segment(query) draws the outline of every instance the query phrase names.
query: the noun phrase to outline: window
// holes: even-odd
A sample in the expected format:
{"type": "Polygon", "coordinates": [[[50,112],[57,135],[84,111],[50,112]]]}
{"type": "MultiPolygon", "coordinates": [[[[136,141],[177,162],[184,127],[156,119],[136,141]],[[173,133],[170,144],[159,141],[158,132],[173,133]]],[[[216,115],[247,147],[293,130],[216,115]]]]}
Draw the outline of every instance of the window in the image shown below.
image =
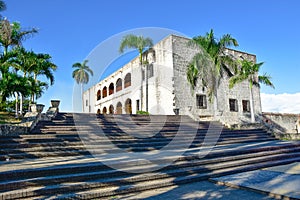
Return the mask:
{"type": "Polygon", "coordinates": [[[229,99],[229,107],[231,112],[238,112],[238,103],[237,99],[229,99]]]}
{"type": "Polygon", "coordinates": [[[248,100],[242,100],[243,110],[243,112],[250,112],[250,101],[248,100]]]}
{"type": "Polygon", "coordinates": [[[154,76],[154,69],[153,64],[149,64],[151,65],[148,65],[148,78],[150,78],[154,76]]]}
{"type": "Polygon", "coordinates": [[[101,99],[101,90],[98,90],[97,93],[97,101],[101,99]]]}
{"type": "Polygon", "coordinates": [[[126,74],[124,81],[124,88],[126,88],[130,86],[131,86],[131,73],[127,73],[129,74],[126,74]]]}
{"type": "Polygon", "coordinates": [[[115,106],[111,105],[109,107],[109,114],[114,114],[114,107],[115,106]]]}
{"type": "Polygon", "coordinates": [[[139,111],[140,109],[140,104],[139,106],[140,102],[139,100],[136,100],[136,111],[139,111]]]}
{"type": "Polygon", "coordinates": [[[120,91],[121,89],[122,91],[122,80],[120,77],[116,82],[116,92],[120,91]]]}
{"type": "Polygon", "coordinates": [[[109,95],[113,94],[114,92],[114,84],[112,83],[110,83],[109,88],[109,95]]]}
{"type": "Polygon", "coordinates": [[[206,95],[198,95],[197,93],[196,98],[196,105],[198,109],[205,109],[207,108],[207,104],[206,95]]]}
{"type": "Polygon", "coordinates": [[[145,70],[143,68],[142,73],[142,79],[144,82],[145,78],[145,70]]]}
{"type": "Polygon", "coordinates": [[[88,100],[86,100],[86,106],[88,106],[88,100]]]}
{"type": "Polygon", "coordinates": [[[102,91],[102,96],[104,99],[107,95],[107,87],[105,86],[102,91]]]}

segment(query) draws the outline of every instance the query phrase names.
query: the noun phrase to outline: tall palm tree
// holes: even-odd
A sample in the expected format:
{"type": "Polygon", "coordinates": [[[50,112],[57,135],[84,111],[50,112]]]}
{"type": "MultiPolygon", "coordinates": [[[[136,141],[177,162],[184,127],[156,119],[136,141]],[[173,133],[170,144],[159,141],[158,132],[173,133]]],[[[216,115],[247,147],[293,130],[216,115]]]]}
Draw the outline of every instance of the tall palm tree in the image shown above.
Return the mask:
{"type": "Polygon", "coordinates": [[[3,46],[4,50],[4,54],[8,53],[9,47],[20,46],[24,40],[38,32],[37,29],[33,28],[26,30],[22,29],[20,23],[16,22],[11,23],[6,19],[0,21],[0,44],[3,46]]]}
{"type": "Polygon", "coordinates": [[[230,34],[224,34],[219,40],[215,37],[213,29],[204,36],[198,36],[193,38],[189,43],[190,47],[194,45],[202,50],[194,56],[187,69],[187,78],[193,89],[196,85],[198,80],[200,79],[203,85],[208,88],[208,94],[210,102],[214,102],[214,106],[215,116],[218,109],[217,98],[217,91],[219,84],[220,79],[225,72],[230,76],[232,76],[236,70],[236,62],[234,58],[226,53],[226,48],[233,46],[238,46],[237,40],[233,38],[230,34]]]}
{"type": "MultiPolygon", "coordinates": [[[[34,28],[26,30],[22,29],[20,23],[16,22],[11,23],[6,19],[0,21],[0,43],[3,48],[4,48],[3,53],[4,55],[8,53],[10,47],[12,48],[16,46],[19,47],[22,45],[22,41],[36,33],[37,33],[37,29],[34,28]]],[[[16,108],[18,108],[18,95],[19,97],[18,93],[15,93],[16,103],[16,108]]],[[[18,115],[18,110],[16,110],[16,115],[18,115]]],[[[0,8],[1,6],[1,1],[0,3],[0,8]]],[[[17,69],[15,71],[17,74],[17,69]]]]}
{"type": "MultiPolygon", "coordinates": [[[[38,76],[44,76],[48,79],[50,80],[50,85],[54,85],[54,77],[53,73],[57,68],[57,67],[51,60],[51,56],[48,54],[42,54],[40,53],[38,54],[32,51],[28,51],[23,48],[15,48],[13,51],[17,52],[17,55],[15,61],[17,64],[16,68],[21,71],[23,72],[23,77],[31,78],[28,84],[32,89],[31,93],[30,91],[31,96],[30,101],[31,103],[35,102],[37,98],[39,98],[44,90],[48,88],[48,84],[43,82],[43,84],[38,80],[37,79],[38,76]],[[36,83],[32,83],[33,80],[36,83]]],[[[23,95],[21,95],[20,104],[20,110],[22,114],[23,108],[23,95]]]]}
{"type": "MultiPolygon", "coordinates": [[[[139,63],[141,71],[141,86],[140,91],[141,91],[140,95],[141,107],[141,111],[143,108],[143,64],[144,64],[143,59],[143,51],[147,48],[151,48],[149,47],[153,46],[153,42],[151,38],[147,37],[132,35],[134,34],[131,34],[124,36],[123,39],[122,38],[119,49],[120,53],[123,53],[126,48],[139,50],[138,51],[139,53],[139,63]]],[[[148,100],[146,97],[146,111],[148,111],[148,100]]],[[[145,72],[146,84],[147,82],[147,70],[146,68],[145,72]]],[[[147,84],[146,87],[147,89],[147,84]]]]}
{"type": "Polygon", "coordinates": [[[260,87],[260,83],[262,83],[273,88],[275,87],[271,81],[271,77],[270,76],[266,74],[262,75],[258,75],[260,69],[263,64],[263,62],[259,63],[254,63],[250,61],[246,60],[242,60],[241,62],[240,60],[241,68],[237,74],[230,78],[229,83],[229,88],[233,88],[235,85],[244,81],[248,81],[249,84],[250,102],[251,122],[254,123],[255,121],[254,109],[253,102],[253,86],[255,86],[260,87]]]}
{"type": "Polygon", "coordinates": [[[81,85],[81,89],[82,105],[82,111],[84,111],[83,93],[83,84],[87,84],[89,81],[89,77],[90,75],[93,76],[93,72],[87,64],[88,60],[84,60],[82,63],[76,62],[78,63],[74,63],[72,67],[76,69],[72,72],[72,77],[75,79],[76,83],[81,85]]]}
{"type": "MultiPolygon", "coordinates": [[[[4,11],[5,9],[6,11],[6,5],[4,1],[0,0],[0,12],[4,11]]],[[[0,17],[1,18],[2,18],[1,14],[0,17]]]]}

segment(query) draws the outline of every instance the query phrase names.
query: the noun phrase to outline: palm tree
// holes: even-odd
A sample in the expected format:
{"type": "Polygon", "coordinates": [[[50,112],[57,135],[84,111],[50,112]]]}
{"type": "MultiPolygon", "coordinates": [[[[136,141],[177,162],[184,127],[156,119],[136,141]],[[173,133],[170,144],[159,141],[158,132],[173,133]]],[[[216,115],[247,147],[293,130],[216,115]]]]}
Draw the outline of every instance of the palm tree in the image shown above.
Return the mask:
{"type": "MultiPolygon", "coordinates": [[[[22,41],[26,39],[28,37],[36,33],[37,33],[37,29],[32,28],[32,29],[27,30],[23,30],[21,27],[20,23],[16,22],[11,23],[6,19],[0,21],[0,41],[1,47],[2,45],[4,49],[3,54],[5,55],[9,52],[9,47],[15,47],[15,46],[19,47],[22,45],[22,41]]],[[[15,93],[16,103],[16,108],[18,108],[18,93],[15,93]]],[[[16,115],[18,115],[18,110],[16,110],[16,115]]],[[[0,3],[0,8],[1,6],[1,1],[0,3]]],[[[17,69],[15,71],[17,74],[17,69]]],[[[2,75],[3,77],[3,72],[2,75]]]]}
{"type": "Polygon", "coordinates": [[[212,28],[205,36],[198,36],[193,38],[189,43],[190,47],[193,45],[200,48],[201,52],[196,54],[188,66],[187,71],[187,78],[193,89],[196,85],[198,80],[200,79],[204,87],[208,87],[208,94],[210,102],[214,102],[214,106],[215,116],[218,109],[217,100],[217,91],[219,84],[220,79],[225,71],[229,76],[233,76],[233,71],[236,71],[236,63],[234,58],[226,53],[226,49],[231,46],[238,46],[237,40],[233,38],[230,34],[225,34],[219,39],[215,38],[214,33],[212,28]]]}
{"type": "MultiPolygon", "coordinates": [[[[151,38],[148,37],[146,38],[142,36],[138,36],[131,34],[124,36],[121,42],[119,49],[120,53],[123,53],[126,48],[129,48],[138,50],[139,54],[139,61],[141,72],[141,87],[140,91],[141,91],[140,95],[141,105],[141,111],[143,108],[143,68],[143,51],[147,48],[151,48],[149,47],[153,46],[153,42],[151,38]]],[[[146,97],[146,111],[148,111],[148,100],[146,97]]],[[[146,82],[147,84],[147,70],[146,68],[145,73],[146,82]]],[[[146,84],[146,89],[147,89],[147,85],[146,84]]]]}
{"type": "Polygon", "coordinates": [[[11,23],[6,19],[0,21],[0,43],[3,47],[4,49],[4,53],[5,55],[8,51],[9,47],[20,46],[21,46],[22,42],[23,41],[34,34],[38,32],[37,29],[33,28],[32,29],[24,30],[22,29],[20,23],[16,22],[11,23]]]}
{"type": "MultiPolygon", "coordinates": [[[[44,76],[48,79],[50,80],[50,85],[54,85],[54,77],[53,73],[57,68],[57,67],[51,60],[51,56],[48,54],[42,54],[40,53],[38,54],[32,51],[28,51],[23,48],[17,48],[13,50],[17,52],[17,56],[15,62],[16,63],[18,64],[16,68],[21,71],[23,72],[23,77],[31,78],[32,76],[32,80],[36,82],[31,84],[31,80],[29,85],[32,87],[32,91],[30,92],[31,96],[30,102],[32,103],[36,101],[36,99],[40,97],[43,91],[43,90],[48,88],[48,84],[43,82],[43,84],[41,84],[39,80],[37,80],[38,75],[39,76],[44,76]],[[42,90],[42,92],[39,91],[42,90]]],[[[20,108],[21,114],[23,109],[22,103],[23,105],[23,96],[21,96],[20,104],[20,108]]]]}
{"type": "Polygon", "coordinates": [[[74,66],[71,67],[75,68],[75,69],[72,74],[72,76],[75,80],[78,83],[76,84],[81,84],[81,88],[82,104],[82,111],[84,111],[83,93],[83,84],[87,84],[89,81],[89,75],[93,76],[93,72],[92,69],[88,68],[90,67],[86,65],[88,61],[89,60],[84,60],[83,63],[80,63],[78,62],[72,65],[74,66]]]}
{"type": "Polygon", "coordinates": [[[255,86],[260,87],[260,83],[262,83],[273,88],[274,88],[274,86],[269,75],[265,74],[261,76],[262,75],[258,75],[260,69],[263,64],[263,62],[259,63],[254,63],[250,61],[246,60],[242,60],[241,62],[240,60],[241,68],[237,74],[230,78],[229,83],[229,88],[233,88],[235,85],[244,81],[248,81],[249,84],[250,102],[251,122],[254,123],[255,121],[254,109],[253,102],[253,86],[255,86]]]}
{"type": "MultiPolygon", "coordinates": [[[[4,1],[0,0],[0,12],[4,11],[5,9],[6,11],[6,5],[4,1]]],[[[2,17],[1,14],[0,17],[2,17]]]]}

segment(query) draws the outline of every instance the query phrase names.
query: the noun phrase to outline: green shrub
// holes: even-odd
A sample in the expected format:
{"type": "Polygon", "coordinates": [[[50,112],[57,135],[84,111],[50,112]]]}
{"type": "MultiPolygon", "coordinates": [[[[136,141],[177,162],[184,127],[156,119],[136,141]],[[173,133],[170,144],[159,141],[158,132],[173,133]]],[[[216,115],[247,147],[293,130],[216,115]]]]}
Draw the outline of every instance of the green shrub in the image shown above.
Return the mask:
{"type": "Polygon", "coordinates": [[[137,114],[140,115],[150,115],[150,113],[146,111],[137,111],[137,114]]]}

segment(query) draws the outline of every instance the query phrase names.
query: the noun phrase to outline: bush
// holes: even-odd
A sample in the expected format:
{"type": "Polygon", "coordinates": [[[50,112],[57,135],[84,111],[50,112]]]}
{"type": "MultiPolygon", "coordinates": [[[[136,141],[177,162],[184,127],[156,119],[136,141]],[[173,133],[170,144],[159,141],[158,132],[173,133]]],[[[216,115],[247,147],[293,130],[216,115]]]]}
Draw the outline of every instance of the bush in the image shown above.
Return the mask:
{"type": "Polygon", "coordinates": [[[150,115],[150,113],[146,111],[137,111],[137,114],[140,115],[150,115]]]}

